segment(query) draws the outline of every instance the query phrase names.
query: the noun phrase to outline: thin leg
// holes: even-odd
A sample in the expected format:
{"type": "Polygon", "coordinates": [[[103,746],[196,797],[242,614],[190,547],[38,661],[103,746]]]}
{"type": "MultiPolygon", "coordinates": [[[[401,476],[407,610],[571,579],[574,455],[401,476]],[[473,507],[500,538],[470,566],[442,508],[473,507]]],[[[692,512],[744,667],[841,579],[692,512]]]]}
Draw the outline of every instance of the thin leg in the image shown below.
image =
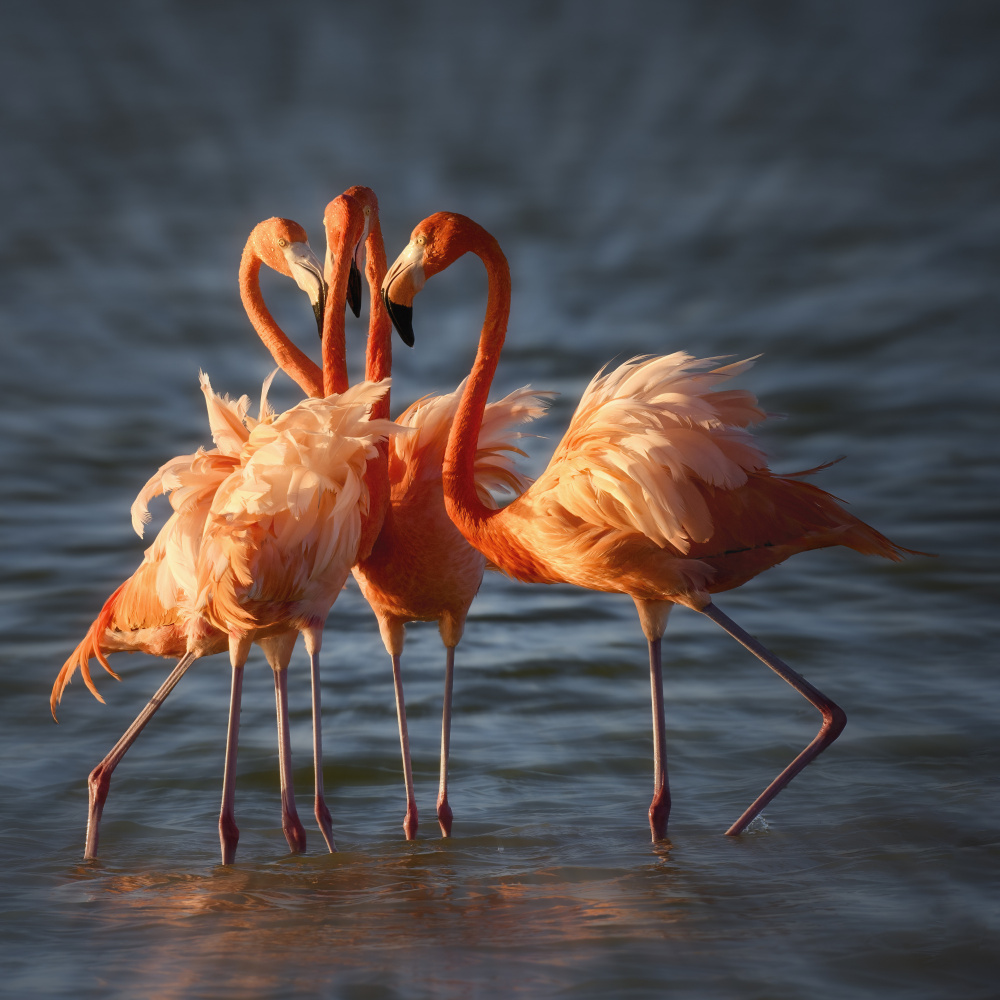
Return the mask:
{"type": "Polygon", "coordinates": [[[450,837],[451,833],[453,814],[447,798],[447,779],[450,744],[450,732],[452,713],[452,703],[455,647],[450,646],[446,648],[446,671],[442,718],[439,789],[437,801],[437,815],[440,828],[444,837],[450,837]]]}
{"type": "Polygon", "coordinates": [[[239,839],[239,832],[235,820],[235,788],[243,677],[244,669],[243,665],[234,665],[232,669],[232,678],[222,800],[219,821],[220,840],[223,866],[233,864],[239,839]]]}
{"type": "Polygon", "coordinates": [[[413,787],[412,769],[404,700],[400,668],[400,655],[392,655],[392,665],[398,723],[404,772],[404,780],[407,799],[407,808],[403,826],[407,841],[415,838],[418,826],[418,814],[413,787]]]}
{"type": "Polygon", "coordinates": [[[292,770],[287,695],[287,669],[274,670],[279,747],[279,764],[281,787],[282,815],[282,827],[291,853],[302,853],[306,847],[306,839],[305,832],[296,811],[292,770]]]}
{"type": "Polygon", "coordinates": [[[315,785],[315,799],[314,812],[319,826],[330,853],[335,853],[337,849],[334,841],[331,815],[324,798],[322,744],[322,720],[319,663],[320,644],[317,636],[312,637],[306,632],[306,644],[310,659],[312,694],[313,748],[315,785]]]}
{"type": "Polygon", "coordinates": [[[654,749],[654,794],[649,810],[649,820],[653,842],[665,839],[671,804],[666,757],[665,717],[662,681],[661,638],[649,640],[650,675],[654,749]]]}
{"type": "Polygon", "coordinates": [[[789,667],[711,603],[701,611],[731,635],[817,708],[823,716],[823,722],[817,735],[801,753],[770,783],[764,791],[725,833],[734,836],[740,834],[775,796],[808,764],[838,737],[846,725],[846,714],[833,702],[796,672],[789,667]]]}
{"type": "Polygon", "coordinates": [[[88,779],[89,797],[89,810],[84,859],[96,859],[100,822],[104,805],[109,791],[111,775],[121,759],[186,671],[198,657],[196,653],[189,653],[180,659],[173,670],[109,753],[91,773],[88,779]]]}

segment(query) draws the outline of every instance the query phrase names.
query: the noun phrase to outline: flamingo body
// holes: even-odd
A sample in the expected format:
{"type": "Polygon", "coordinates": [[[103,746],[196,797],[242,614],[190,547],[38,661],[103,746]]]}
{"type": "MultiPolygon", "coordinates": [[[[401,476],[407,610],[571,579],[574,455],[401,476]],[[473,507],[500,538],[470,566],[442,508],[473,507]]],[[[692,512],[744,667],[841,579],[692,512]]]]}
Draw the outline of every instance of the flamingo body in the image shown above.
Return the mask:
{"type": "Polygon", "coordinates": [[[746,428],[766,417],[751,392],[713,388],[749,368],[750,362],[713,368],[714,359],[700,360],[678,352],[668,356],[634,359],[592,380],[546,470],[521,498],[494,517],[477,519],[471,529],[483,551],[516,578],[528,582],[567,582],[594,590],[625,593],[637,600],[704,605],[709,594],[731,589],[798,552],[837,544],[898,561],[902,551],[878,532],[846,512],[831,495],[796,476],[775,476],[746,428]]]}
{"type": "Polygon", "coordinates": [[[96,658],[110,675],[120,679],[107,660],[107,653],[123,651],[178,658],[197,648],[200,656],[222,651],[228,647],[228,633],[211,622],[198,598],[197,569],[206,527],[218,489],[240,465],[240,439],[231,426],[237,423],[247,435],[249,400],[230,401],[212,393],[207,377],[202,376],[210,427],[219,440],[215,448],[177,457],[164,464],[144,485],[132,507],[132,525],[141,538],[149,518],[148,503],[153,497],[167,492],[173,511],[144,555],[136,572],[113,592],[79,644],[63,666],[53,686],[50,701],[53,716],[68,683],[78,668],[88,689],[102,702],[89,670],[90,657],[96,658]]]}
{"type": "MultiPolygon", "coordinates": [[[[414,429],[409,435],[394,437],[389,446],[390,511],[371,556],[357,565],[354,573],[366,598],[391,634],[408,621],[439,621],[443,635],[461,631],[470,606],[480,586],[486,559],[465,540],[445,511],[442,475],[445,448],[463,386],[447,395],[425,397],[412,405],[396,420],[397,425],[414,429]]],[[[541,394],[525,387],[488,406],[476,458],[476,488],[485,505],[496,507],[490,490],[504,490],[519,496],[529,483],[516,469],[508,456],[517,450],[512,441],[521,435],[513,428],[542,414],[541,394]]]]}

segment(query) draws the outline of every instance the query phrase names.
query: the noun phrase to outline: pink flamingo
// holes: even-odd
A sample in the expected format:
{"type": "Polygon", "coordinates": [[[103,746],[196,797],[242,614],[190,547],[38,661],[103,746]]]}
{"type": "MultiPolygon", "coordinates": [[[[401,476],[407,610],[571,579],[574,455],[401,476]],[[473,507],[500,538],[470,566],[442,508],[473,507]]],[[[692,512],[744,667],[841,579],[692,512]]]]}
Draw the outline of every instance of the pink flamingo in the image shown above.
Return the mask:
{"type": "MultiPolygon", "coordinates": [[[[168,492],[175,510],[134,575],[114,592],[56,679],[51,700],[53,710],[78,665],[88,687],[99,698],[89,673],[89,657],[94,656],[113,674],[104,654],[119,650],[135,650],[180,658],[177,666],[113,749],[89,777],[90,809],[85,857],[96,857],[99,822],[115,766],[193,661],[228,647],[234,668],[220,832],[224,864],[233,861],[238,837],[233,812],[236,747],[243,666],[252,642],[260,644],[274,672],[279,724],[283,827],[292,851],[304,849],[305,837],[293,803],[287,721],[287,663],[300,630],[316,655],[323,621],[356,558],[362,511],[369,505],[363,474],[382,434],[396,432],[392,424],[369,422],[369,409],[388,386],[365,383],[339,397],[306,401],[276,417],[262,398],[260,421],[249,419],[246,398],[234,403],[216,397],[204,375],[202,380],[216,449],[172,460],[148,482],[133,508],[133,522],[140,532],[147,501],[159,492],[168,492]]],[[[256,229],[249,242],[263,261],[294,278],[288,257],[305,260],[314,280],[300,280],[320,300],[324,283],[318,262],[308,249],[301,227],[283,220],[269,220],[271,243],[256,229]]],[[[274,323],[269,336],[284,337],[274,323]]],[[[245,253],[241,283],[249,270],[245,253]]],[[[331,848],[333,831],[323,828],[331,848]]]]}
{"type": "Polygon", "coordinates": [[[843,711],[715,607],[710,595],[736,587],[795,553],[836,544],[897,561],[905,551],[846,511],[829,494],[795,476],[774,476],[746,428],[766,417],[750,392],[712,389],[747,368],[750,361],[716,368],[714,359],[697,360],[685,354],[634,359],[592,380],[544,474],[518,499],[502,510],[491,509],[478,498],[473,473],[476,437],[505,336],[510,300],[510,269],[496,240],[473,220],[451,213],[436,213],[419,224],[383,283],[383,294],[395,325],[412,338],[412,300],[427,280],[469,251],[481,257],[488,275],[488,303],[476,358],[449,437],[444,464],[444,494],[448,513],[466,539],[512,577],[526,582],[575,584],[592,590],[625,593],[634,599],[649,647],[654,737],[654,797],[648,814],[654,841],[665,837],[670,807],[662,687],[661,640],[671,608],[679,603],[707,615],[795,688],[821,712],[824,721],[815,739],[784,769],[726,833],[738,835],[789,781],[839,735],[847,719],[843,711]]]}
{"type": "MultiPolygon", "coordinates": [[[[408,840],[416,836],[418,815],[414,793],[401,676],[401,659],[407,622],[436,620],[446,652],[445,683],[442,717],[437,818],[444,837],[450,836],[453,814],[447,799],[447,773],[450,742],[455,649],[461,639],[470,606],[480,587],[486,559],[463,538],[445,512],[442,469],[447,438],[458,407],[462,386],[448,395],[424,397],[409,407],[395,422],[413,431],[387,442],[390,501],[380,533],[370,554],[357,563],[353,573],[378,620],[381,636],[392,663],[407,801],[404,830],[408,840]]],[[[551,394],[534,392],[527,386],[488,406],[475,443],[474,482],[480,502],[492,509],[497,506],[489,490],[505,490],[520,496],[528,482],[516,471],[507,455],[518,450],[510,441],[522,436],[512,428],[543,413],[540,398],[551,394]]],[[[366,269],[371,295],[371,323],[368,347],[389,352],[392,326],[379,291],[387,269],[375,194],[364,187],[349,190],[365,206],[368,223],[366,269]]]]}

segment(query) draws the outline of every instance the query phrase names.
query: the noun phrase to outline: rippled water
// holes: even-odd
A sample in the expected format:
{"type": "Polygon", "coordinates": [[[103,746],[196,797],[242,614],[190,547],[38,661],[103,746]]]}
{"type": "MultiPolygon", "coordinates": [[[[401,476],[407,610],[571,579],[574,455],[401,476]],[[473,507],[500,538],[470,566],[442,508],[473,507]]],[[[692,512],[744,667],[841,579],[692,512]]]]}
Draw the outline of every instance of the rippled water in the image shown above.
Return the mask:
{"type": "MultiPolygon", "coordinates": [[[[998,15],[989,3],[508,3],[490,12],[462,4],[76,4],[42,1],[0,13],[3,244],[2,291],[2,728],[2,982],[17,997],[988,997],[996,994],[998,913],[997,458],[999,220],[998,15]],[[99,862],[81,862],[87,775],[165,675],[163,660],[122,658],[123,684],[100,677],[106,707],[74,683],[54,727],[46,709],[51,680],[106,596],[141,558],[126,512],[137,489],[163,460],[207,441],[196,372],[204,367],[220,391],[254,394],[271,365],[244,318],[234,283],[241,245],[255,222],[274,213],[300,219],[318,244],[325,201],[356,182],[377,189],[390,257],[420,218],[440,208],[468,213],[496,233],[512,262],[515,307],[497,390],[529,383],[563,392],[530,448],[529,468],[541,469],[589,376],[610,358],[671,350],[764,357],[742,381],[779,414],[761,433],[781,471],[849,455],[819,480],[899,544],[939,553],[894,566],[835,551],[803,555],[720,600],[720,605],[848,710],[844,736],[766,810],[766,829],[732,841],[721,833],[815,730],[815,712],[706,620],[678,611],[665,642],[668,737],[674,804],[669,843],[650,846],[646,818],[652,772],[645,648],[629,600],[487,577],[459,649],[453,753],[454,838],[442,842],[432,821],[443,653],[434,626],[411,627],[404,662],[422,825],[419,840],[406,844],[390,674],[373,619],[353,587],[334,606],[325,639],[326,781],[341,853],[325,856],[313,828],[308,855],[290,858],[280,828],[271,680],[264,661],[252,660],[245,689],[237,809],[242,836],[236,866],[219,868],[216,826],[230,671],[220,656],[189,673],[117,771],[105,813],[99,862]]],[[[463,260],[421,294],[415,351],[397,349],[393,407],[456,383],[468,369],[485,297],[481,266],[463,260]]],[[[292,662],[293,751],[303,814],[311,783],[306,662],[292,662]]],[[[280,320],[308,350],[317,346],[299,294],[273,279],[264,289],[280,320]]]]}

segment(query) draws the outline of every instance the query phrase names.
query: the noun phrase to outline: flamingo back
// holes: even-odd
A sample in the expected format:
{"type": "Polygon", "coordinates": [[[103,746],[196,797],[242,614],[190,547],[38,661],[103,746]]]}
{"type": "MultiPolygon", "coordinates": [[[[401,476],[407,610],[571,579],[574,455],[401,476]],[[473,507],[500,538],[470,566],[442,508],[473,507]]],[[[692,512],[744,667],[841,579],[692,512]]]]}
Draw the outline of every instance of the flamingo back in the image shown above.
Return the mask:
{"type": "Polygon", "coordinates": [[[218,629],[243,631],[294,626],[298,621],[324,616],[344,583],[357,554],[363,516],[369,511],[369,493],[363,477],[380,441],[403,430],[387,420],[369,420],[370,407],[388,391],[389,379],[378,383],[362,383],[338,395],[309,399],[251,430],[241,453],[241,464],[217,490],[205,531],[199,563],[198,607],[218,629]]]}
{"type": "MultiPolygon", "coordinates": [[[[666,356],[634,358],[610,372],[600,372],[588,387],[564,437],[545,472],[524,497],[534,515],[548,515],[549,531],[571,526],[577,538],[586,537],[592,554],[577,553],[578,563],[598,563],[594,553],[608,547],[616,554],[602,556],[604,562],[639,563],[642,546],[632,551],[640,537],[655,544],[665,555],[681,556],[712,569],[702,586],[714,592],[737,586],[797,552],[838,544],[898,561],[906,551],[846,511],[835,497],[802,479],[818,469],[780,476],[773,474],[748,428],[767,417],[751,392],[716,387],[748,368],[754,359],[717,367],[717,359],[696,359],[682,352],[666,356]]],[[[657,572],[666,572],[660,559],[657,572]]]]}
{"type": "Polygon", "coordinates": [[[750,473],[766,468],[766,458],[746,428],[766,417],[752,393],[741,390],[714,391],[716,386],[751,366],[752,360],[716,367],[716,359],[697,360],[683,352],[665,356],[634,358],[610,372],[602,371],[591,381],[549,465],[530,492],[552,509],[561,508],[582,521],[627,533],[641,533],[658,545],[686,555],[694,543],[711,539],[715,525],[700,486],[729,490],[744,486],[750,473]]]}

